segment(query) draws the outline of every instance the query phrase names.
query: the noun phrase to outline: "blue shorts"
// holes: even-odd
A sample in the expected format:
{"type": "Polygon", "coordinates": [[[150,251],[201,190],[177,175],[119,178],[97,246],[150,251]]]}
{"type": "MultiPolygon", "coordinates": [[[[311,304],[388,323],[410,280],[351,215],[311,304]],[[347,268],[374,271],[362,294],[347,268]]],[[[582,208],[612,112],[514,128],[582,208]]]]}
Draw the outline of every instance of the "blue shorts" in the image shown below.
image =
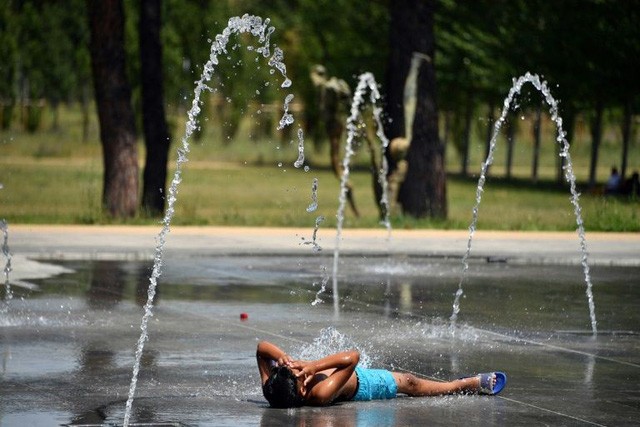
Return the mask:
{"type": "Polygon", "coordinates": [[[388,399],[395,398],[397,394],[397,385],[393,376],[390,371],[379,369],[367,369],[356,366],[355,371],[358,381],[358,388],[356,393],[352,400],[357,401],[365,401],[377,399],[388,399]]]}

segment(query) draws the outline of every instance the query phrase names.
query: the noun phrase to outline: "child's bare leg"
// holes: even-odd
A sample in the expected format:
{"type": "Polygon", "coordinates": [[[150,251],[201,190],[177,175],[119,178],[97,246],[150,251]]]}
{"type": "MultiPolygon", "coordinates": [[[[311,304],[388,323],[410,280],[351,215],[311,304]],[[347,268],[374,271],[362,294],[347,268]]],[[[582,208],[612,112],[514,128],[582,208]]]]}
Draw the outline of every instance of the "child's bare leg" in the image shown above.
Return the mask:
{"type": "Polygon", "coordinates": [[[433,381],[416,377],[415,375],[407,373],[391,372],[394,378],[398,387],[398,392],[413,396],[432,396],[443,395],[467,392],[477,392],[480,387],[480,381],[478,377],[472,377],[446,382],[433,381]]]}

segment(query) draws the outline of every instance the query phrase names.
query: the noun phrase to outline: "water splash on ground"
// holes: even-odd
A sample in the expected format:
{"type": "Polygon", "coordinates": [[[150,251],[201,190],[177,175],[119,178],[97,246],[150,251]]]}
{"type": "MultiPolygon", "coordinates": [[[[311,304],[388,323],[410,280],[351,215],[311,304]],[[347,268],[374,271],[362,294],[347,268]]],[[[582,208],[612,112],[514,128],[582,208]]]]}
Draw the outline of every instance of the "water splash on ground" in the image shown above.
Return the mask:
{"type": "Polygon", "coordinates": [[[355,349],[360,352],[360,358],[359,365],[365,368],[371,366],[372,359],[369,355],[366,346],[362,345],[333,327],[328,327],[321,330],[319,336],[315,338],[311,344],[306,344],[294,354],[295,358],[303,360],[316,360],[331,354],[355,349]]]}

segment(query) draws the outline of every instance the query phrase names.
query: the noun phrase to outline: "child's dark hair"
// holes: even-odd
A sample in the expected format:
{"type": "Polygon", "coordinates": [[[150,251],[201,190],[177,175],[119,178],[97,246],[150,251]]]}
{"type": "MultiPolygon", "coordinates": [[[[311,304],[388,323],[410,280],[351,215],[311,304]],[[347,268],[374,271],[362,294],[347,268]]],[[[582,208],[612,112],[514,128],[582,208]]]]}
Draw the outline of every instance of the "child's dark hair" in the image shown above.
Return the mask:
{"type": "Polygon", "coordinates": [[[289,368],[285,366],[278,366],[272,368],[271,372],[269,377],[263,386],[263,392],[264,396],[272,407],[279,408],[285,408],[298,407],[303,405],[303,397],[298,393],[297,378],[289,368]]]}

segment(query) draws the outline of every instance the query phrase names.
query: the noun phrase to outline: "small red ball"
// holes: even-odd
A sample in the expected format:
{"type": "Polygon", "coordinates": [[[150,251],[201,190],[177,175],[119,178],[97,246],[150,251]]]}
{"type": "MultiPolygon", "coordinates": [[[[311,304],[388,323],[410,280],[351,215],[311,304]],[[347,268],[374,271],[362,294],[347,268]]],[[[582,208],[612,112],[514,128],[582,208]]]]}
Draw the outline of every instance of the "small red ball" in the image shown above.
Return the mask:
{"type": "Polygon", "coordinates": [[[244,312],[240,314],[240,319],[241,321],[245,321],[248,320],[248,314],[244,312]]]}

